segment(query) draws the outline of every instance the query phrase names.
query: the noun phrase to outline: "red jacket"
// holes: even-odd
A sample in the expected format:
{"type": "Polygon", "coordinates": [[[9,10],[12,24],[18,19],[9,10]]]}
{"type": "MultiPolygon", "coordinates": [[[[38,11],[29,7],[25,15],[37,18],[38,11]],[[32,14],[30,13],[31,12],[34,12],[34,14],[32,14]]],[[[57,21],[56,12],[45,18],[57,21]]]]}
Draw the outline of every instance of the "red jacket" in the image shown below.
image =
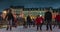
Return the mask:
{"type": "Polygon", "coordinates": [[[60,21],[60,15],[56,15],[56,18],[54,18],[58,21],[60,21]]]}
{"type": "Polygon", "coordinates": [[[41,17],[37,17],[35,21],[36,21],[36,24],[41,24],[43,22],[43,18],[41,17]]]}

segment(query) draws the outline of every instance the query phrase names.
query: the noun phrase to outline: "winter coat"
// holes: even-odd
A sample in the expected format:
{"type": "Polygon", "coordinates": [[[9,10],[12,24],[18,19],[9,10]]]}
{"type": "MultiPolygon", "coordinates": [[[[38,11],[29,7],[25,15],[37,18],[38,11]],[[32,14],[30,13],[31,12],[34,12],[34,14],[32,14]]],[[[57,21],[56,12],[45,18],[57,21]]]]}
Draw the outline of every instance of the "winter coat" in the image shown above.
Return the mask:
{"type": "Polygon", "coordinates": [[[29,16],[27,16],[27,22],[30,23],[31,23],[31,17],[29,16]]]}
{"type": "Polygon", "coordinates": [[[60,15],[56,15],[56,16],[55,20],[60,21],[60,15]]]}
{"type": "Polygon", "coordinates": [[[12,13],[7,13],[6,18],[5,16],[5,20],[7,17],[7,20],[12,20],[10,19],[14,20],[14,17],[12,13]]]}
{"type": "Polygon", "coordinates": [[[37,17],[35,21],[37,25],[38,24],[41,24],[43,22],[43,18],[41,17],[37,17]]]}
{"type": "Polygon", "coordinates": [[[48,20],[46,21],[52,20],[52,13],[50,12],[46,12],[44,18],[45,16],[45,21],[48,20]]]}

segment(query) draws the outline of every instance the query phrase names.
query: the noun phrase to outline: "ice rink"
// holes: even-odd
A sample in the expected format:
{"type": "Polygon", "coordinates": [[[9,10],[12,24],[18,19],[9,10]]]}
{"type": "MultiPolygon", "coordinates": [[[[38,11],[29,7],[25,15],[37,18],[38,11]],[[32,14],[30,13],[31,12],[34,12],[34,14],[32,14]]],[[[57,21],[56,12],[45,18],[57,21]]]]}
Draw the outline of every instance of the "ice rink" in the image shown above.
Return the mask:
{"type": "Polygon", "coordinates": [[[48,30],[50,31],[46,31],[46,26],[44,24],[42,27],[42,31],[39,30],[37,31],[36,27],[27,28],[23,28],[23,26],[19,26],[16,28],[13,27],[11,31],[9,30],[7,31],[6,28],[4,28],[0,29],[0,32],[56,32],[60,32],[60,28],[59,30],[58,27],[55,27],[53,30],[53,31],[48,30]]]}

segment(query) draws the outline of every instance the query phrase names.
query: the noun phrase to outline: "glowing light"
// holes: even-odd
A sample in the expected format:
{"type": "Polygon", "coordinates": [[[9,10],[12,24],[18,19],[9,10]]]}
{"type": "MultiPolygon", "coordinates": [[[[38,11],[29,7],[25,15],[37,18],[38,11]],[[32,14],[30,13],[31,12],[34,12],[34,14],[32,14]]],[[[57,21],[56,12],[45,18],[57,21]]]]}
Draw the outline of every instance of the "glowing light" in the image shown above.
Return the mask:
{"type": "Polygon", "coordinates": [[[5,11],[3,11],[3,13],[8,13],[5,11]]]}
{"type": "Polygon", "coordinates": [[[42,15],[39,16],[42,17],[42,15]]]}

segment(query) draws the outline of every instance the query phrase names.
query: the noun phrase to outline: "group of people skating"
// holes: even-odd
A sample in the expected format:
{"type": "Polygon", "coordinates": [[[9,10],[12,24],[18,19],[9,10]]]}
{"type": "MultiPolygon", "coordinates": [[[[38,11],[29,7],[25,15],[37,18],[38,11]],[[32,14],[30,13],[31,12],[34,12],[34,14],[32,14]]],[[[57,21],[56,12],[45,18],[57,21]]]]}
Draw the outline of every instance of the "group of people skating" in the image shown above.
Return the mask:
{"type": "MultiPolygon", "coordinates": [[[[24,28],[31,27],[31,25],[35,26],[36,24],[37,28],[38,31],[39,27],[40,27],[41,32],[42,30],[42,26],[45,22],[46,24],[46,30],[48,31],[50,27],[51,32],[52,30],[52,13],[50,11],[46,10],[44,17],[43,19],[42,15],[36,15],[38,16],[34,19],[30,19],[32,18],[28,15],[25,22],[25,19],[23,17],[24,21],[23,19],[23,24],[24,28]]],[[[17,22],[12,22],[16,20],[17,21],[13,16],[13,14],[12,14],[10,9],[8,9],[8,12],[5,18],[6,19],[8,20],[7,29],[7,30],[10,29],[11,31],[12,27],[12,23],[16,23],[17,22]]],[[[60,29],[60,14],[58,12],[58,16],[57,14],[55,18],[56,22],[57,24],[58,22],[58,26],[60,29]]],[[[56,26],[55,24],[54,27],[56,26]]],[[[17,24],[15,24],[15,25],[16,25],[17,24]]]]}
{"type": "MultiPolygon", "coordinates": [[[[46,24],[46,30],[48,31],[50,27],[51,32],[52,30],[52,13],[49,11],[47,9],[44,17],[43,19],[42,15],[37,15],[36,19],[33,20],[36,22],[34,22],[37,27],[37,31],[40,27],[41,32],[42,30],[42,26],[45,22],[46,24]]],[[[29,22],[28,24],[31,25],[29,23],[31,23],[31,21],[30,17],[28,18],[27,16],[27,22],[29,22]]],[[[31,26],[29,26],[29,27],[30,27],[31,26]]]]}
{"type": "Polygon", "coordinates": [[[29,15],[28,14],[27,21],[29,28],[32,22],[34,27],[36,24],[37,27],[37,31],[39,28],[42,32],[42,25],[45,24],[46,24],[46,31],[48,31],[50,29],[52,32],[52,24],[54,29],[55,26],[59,26],[57,27],[60,28],[60,15],[59,11],[55,18],[55,22],[53,26],[52,19],[52,13],[48,10],[47,9],[44,15],[44,19],[42,16],[43,15],[37,15],[36,19],[32,19],[35,20],[31,22],[31,19],[29,15]]]}

